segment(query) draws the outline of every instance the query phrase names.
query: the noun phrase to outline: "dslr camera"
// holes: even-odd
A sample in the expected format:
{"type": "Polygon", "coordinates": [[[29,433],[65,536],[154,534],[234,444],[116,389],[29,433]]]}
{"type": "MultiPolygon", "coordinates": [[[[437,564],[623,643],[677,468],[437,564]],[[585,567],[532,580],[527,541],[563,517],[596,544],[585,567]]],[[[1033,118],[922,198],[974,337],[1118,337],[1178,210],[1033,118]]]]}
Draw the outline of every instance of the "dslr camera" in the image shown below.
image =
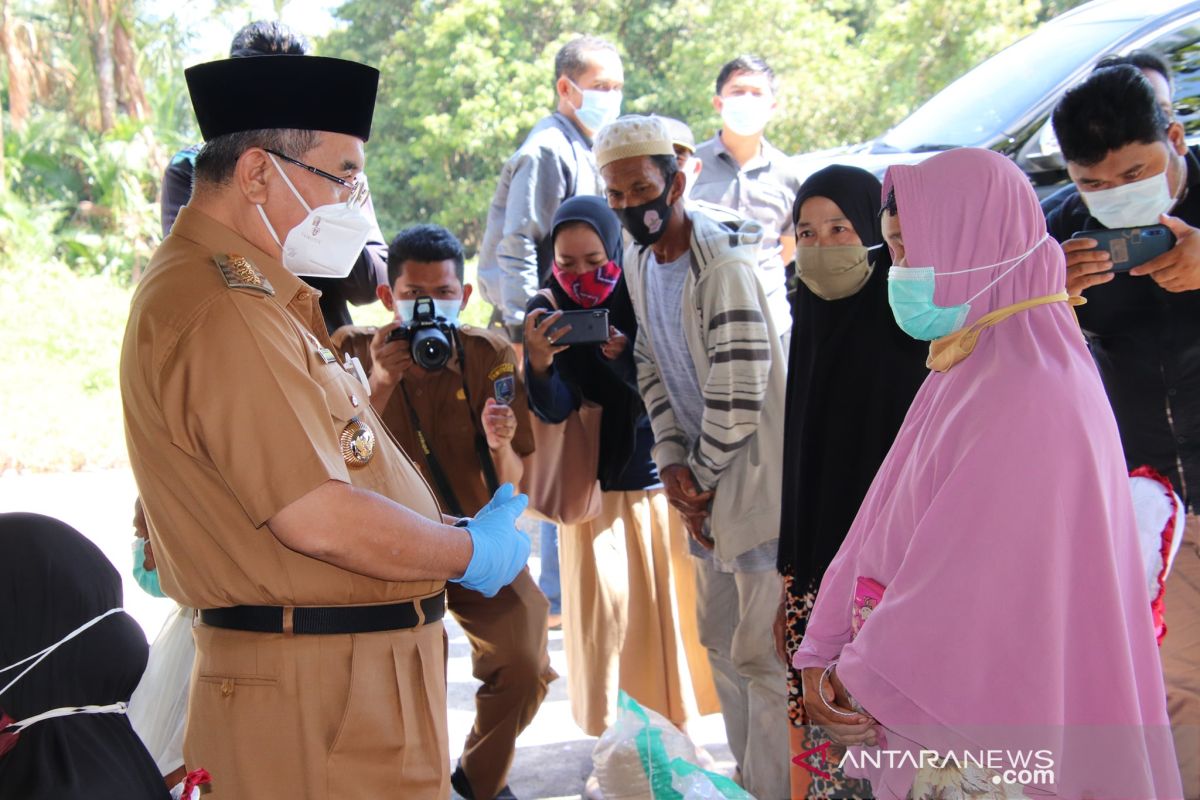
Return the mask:
{"type": "Polygon", "coordinates": [[[428,371],[438,371],[446,365],[452,353],[451,339],[453,327],[445,318],[436,316],[432,297],[423,296],[416,299],[413,318],[393,330],[386,341],[406,340],[410,343],[412,358],[417,365],[428,371]]]}

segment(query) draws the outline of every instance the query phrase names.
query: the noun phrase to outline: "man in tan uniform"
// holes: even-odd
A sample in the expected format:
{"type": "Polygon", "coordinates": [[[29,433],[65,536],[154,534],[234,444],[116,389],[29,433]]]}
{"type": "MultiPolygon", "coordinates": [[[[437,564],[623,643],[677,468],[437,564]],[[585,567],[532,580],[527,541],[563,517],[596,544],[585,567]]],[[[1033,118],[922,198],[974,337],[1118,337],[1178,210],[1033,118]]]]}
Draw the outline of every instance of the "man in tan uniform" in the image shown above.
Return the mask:
{"type": "MultiPolygon", "coordinates": [[[[425,224],[405,229],[392,241],[388,255],[388,285],[377,288],[379,299],[398,319],[380,328],[343,327],[331,335],[337,353],[359,358],[370,378],[371,403],[404,450],[412,456],[429,482],[435,487],[443,508],[458,514],[474,514],[490,498],[495,482],[519,483],[523,458],[534,450],[526,396],[511,345],[500,335],[457,322],[458,313],[469,301],[473,286],[464,283],[464,255],[460,242],[444,227],[425,224]],[[425,298],[451,348],[444,366],[429,370],[414,362],[409,339],[389,340],[397,329],[416,330],[425,298]]],[[[461,586],[448,586],[448,607],[471,641],[474,676],[483,682],[476,695],[477,717],[450,783],[465,800],[509,800],[514,797],[505,782],[515,754],[517,736],[533,719],[556,673],[551,669],[547,649],[548,602],[527,571],[490,599],[461,586]]]]}
{"type": "Polygon", "coordinates": [[[517,576],[529,554],[528,539],[512,527],[525,502],[507,486],[473,520],[452,523],[411,461],[393,444],[367,400],[367,388],[337,360],[326,335],[316,295],[296,274],[338,276],[351,267],[365,237],[354,180],[362,170],[379,72],[351,62],[305,56],[265,56],[200,64],[185,73],[205,145],[196,162],[194,193],[134,294],[122,353],[121,382],[128,447],[165,593],[200,610],[185,748],[186,762],[212,772],[212,800],[263,798],[446,798],[449,792],[443,616],[446,579],[490,595],[517,576]]]}

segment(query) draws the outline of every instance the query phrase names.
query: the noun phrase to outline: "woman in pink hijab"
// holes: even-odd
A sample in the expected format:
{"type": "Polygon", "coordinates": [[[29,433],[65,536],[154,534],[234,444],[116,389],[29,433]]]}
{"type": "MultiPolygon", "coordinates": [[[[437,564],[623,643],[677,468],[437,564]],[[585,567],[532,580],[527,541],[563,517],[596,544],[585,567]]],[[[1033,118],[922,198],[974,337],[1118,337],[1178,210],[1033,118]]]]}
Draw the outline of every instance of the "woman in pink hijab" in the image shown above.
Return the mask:
{"type": "MultiPolygon", "coordinates": [[[[810,718],[850,748],[842,764],[848,773],[870,779],[876,798],[968,797],[1181,798],[1126,469],[1113,415],[1067,298],[1062,251],[1047,238],[1042,212],[1027,179],[1007,158],[989,151],[963,148],[938,155],[916,166],[892,166],[885,177],[883,231],[895,261],[889,279],[889,300],[902,330],[931,342],[931,368],[837,556],[825,574],[794,666],[804,669],[805,706],[810,718]]],[[[810,768],[820,770],[825,752],[808,756],[810,768]]]]}

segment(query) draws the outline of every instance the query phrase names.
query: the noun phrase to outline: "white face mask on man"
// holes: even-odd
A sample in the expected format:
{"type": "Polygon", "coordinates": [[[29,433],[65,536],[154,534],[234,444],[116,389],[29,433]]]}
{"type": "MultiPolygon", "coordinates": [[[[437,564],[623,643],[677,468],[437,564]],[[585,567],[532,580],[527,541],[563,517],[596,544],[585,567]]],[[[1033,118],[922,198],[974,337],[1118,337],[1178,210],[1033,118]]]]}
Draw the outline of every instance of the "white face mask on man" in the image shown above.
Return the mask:
{"type": "Polygon", "coordinates": [[[1092,216],[1107,228],[1112,229],[1135,227],[1158,224],[1160,215],[1170,212],[1177,199],[1171,196],[1167,174],[1169,165],[1164,171],[1156,175],[1109,189],[1094,191],[1080,191],[1080,195],[1092,216]]]}
{"type": "Polygon", "coordinates": [[[359,204],[353,201],[329,204],[311,208],[282,169],[272,153],[267,154],[289,188],[307,212],[305,219],[287,233],[286,240],[282,243],[260,204],[256,208],[272,238],[281,249],[283,265],[290,271],[301,277],[343,278],[349,275],[363,248],[372,229],[372,224],[359,204]]]}

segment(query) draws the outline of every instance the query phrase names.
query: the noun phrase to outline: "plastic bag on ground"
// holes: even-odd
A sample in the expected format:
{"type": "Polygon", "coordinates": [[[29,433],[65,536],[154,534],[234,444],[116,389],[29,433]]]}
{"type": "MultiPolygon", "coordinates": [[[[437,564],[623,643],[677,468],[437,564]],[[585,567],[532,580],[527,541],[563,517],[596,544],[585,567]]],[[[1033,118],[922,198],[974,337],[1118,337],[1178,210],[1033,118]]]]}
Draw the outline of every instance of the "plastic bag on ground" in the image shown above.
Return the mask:
{"type": "Polygon", "coordinates": [[[754,800],[728,778],[703,770],[698,764],[697,748],[690,738],[658,713],[644,708],[622,690],[619,694],[617,719],[601,737],[593,752],[593,761],[600,790],[606,800],[754,800]]]}

